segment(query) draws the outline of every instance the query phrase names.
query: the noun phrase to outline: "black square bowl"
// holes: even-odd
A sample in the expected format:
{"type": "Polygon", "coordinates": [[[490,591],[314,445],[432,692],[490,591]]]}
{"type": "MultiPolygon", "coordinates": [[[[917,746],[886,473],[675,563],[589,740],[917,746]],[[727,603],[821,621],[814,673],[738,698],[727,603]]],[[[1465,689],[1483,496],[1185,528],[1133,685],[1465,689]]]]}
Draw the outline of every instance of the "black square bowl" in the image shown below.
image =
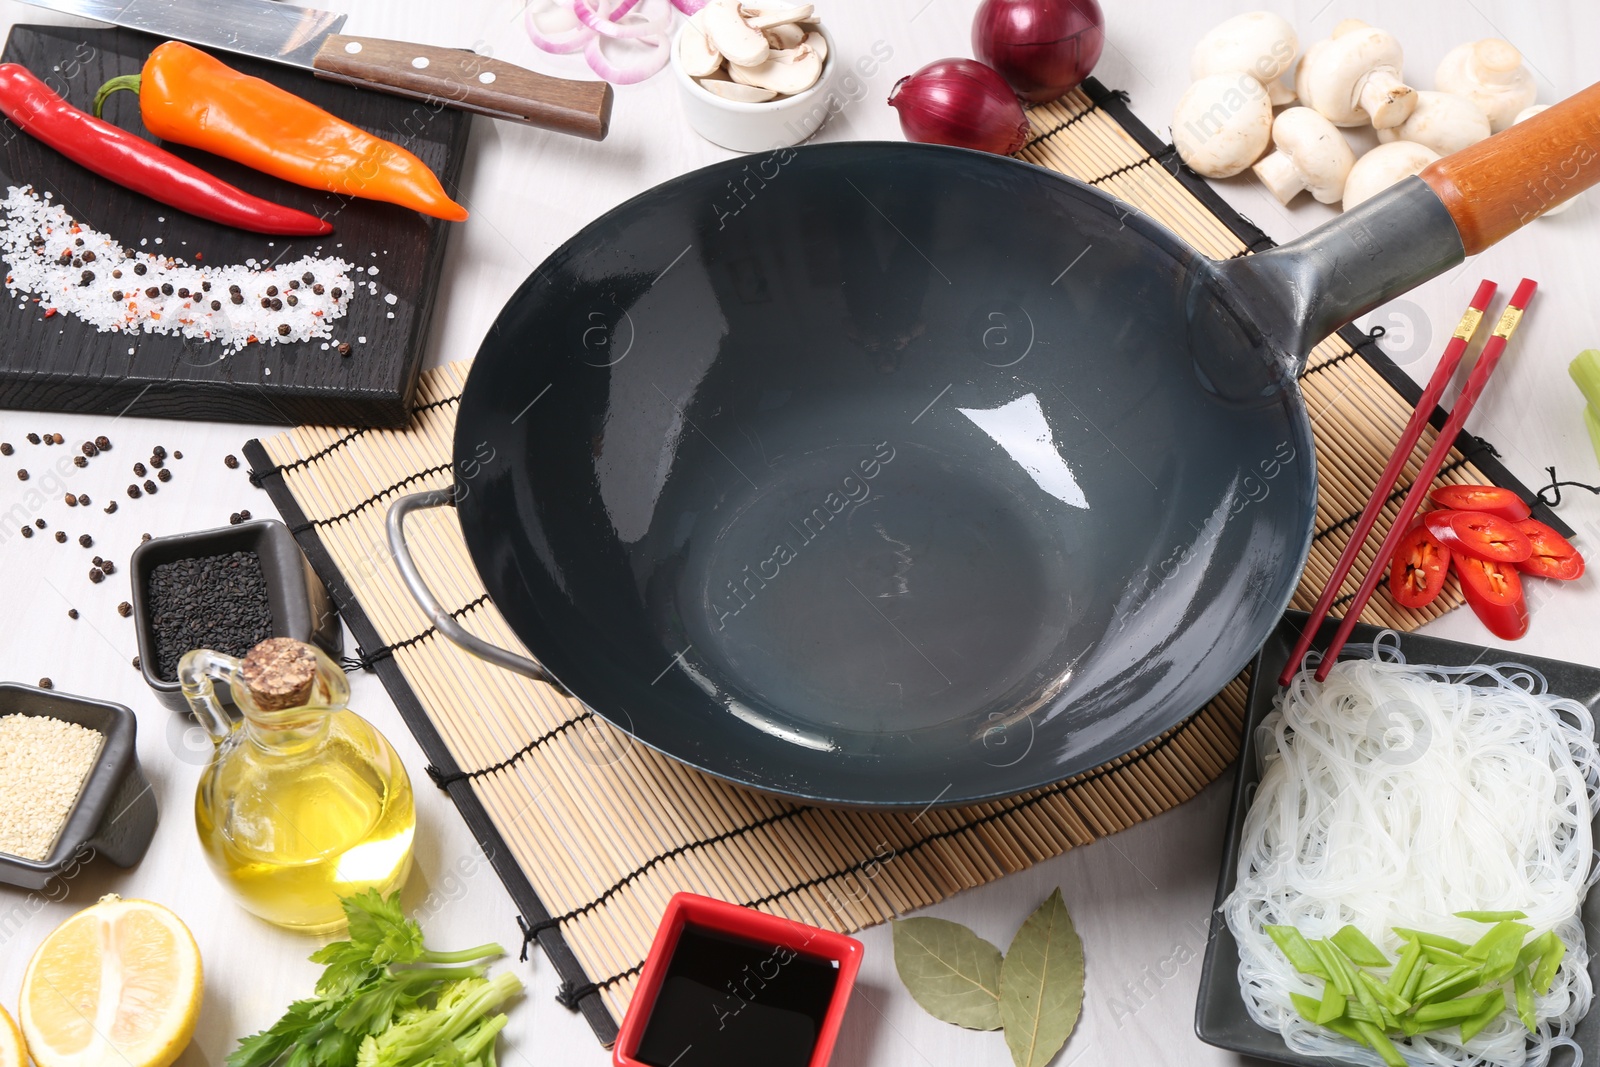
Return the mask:
{"type": "MultiPolygon", "coordinates": [[[[1303,612],[1288,612],[1262,648],[1254,662],[1247,703],[1244,736],[1196,1006],[1195,1027],[1197,1036],[1208,1044],[1268,1060],[1307,1067],[1330,1067],[1346,1061],[1300,1055],[1288,1049],[1278,1032],[1258,1026],[1249,1016],[1238,986],[1239,948],[1219,909],[1235,887],[1242,827],[1259,779],[1255,730],[1272,707],[1278,688],[1275,683],[1309,617],[1303,612]]],[[[1535,669],[1545,677],[1550,692],[1582,702],[1600,718],[1600,669],[1527,655],[1520,652],[1400,632],[1397,645],[1409,663],[1463,666],[1478,663],[1515,663],[1535,669]]],[[[1600,1012],[1592,1011],[1578,1023],[1573,1037],[1588,1063],[1600,1056],[1600,1012]]],[[[1366,658],[1380,628],[1359,624],[1351,635],[1344,658],[1366,658]]],[[[1582,920],[1592,932],[1600,921],[1600,890],[1590,890],[1581,909],[1582,920]]],[[[1324,624],[1313,647],[1326,648],[1339,622],[1336,618],[1324,624]]],[[[1600,989],[1600,956],[1590,944],[1589,968],[1591,981],[1600,989]]],[[[1574,1060],[1570,1047],[1553,1052],[1551,1067],[1569,1067],[1574,1060]]],[[[1600,841],[1600,819],[1594,821],[1594,836],[1600,841]]]]}
{"type": "MultiPolygon", "coordinates": [[[[324,585],[311,567],[288,528],[278,520],[262,520],[210,530],[159,537],[143,543],[133,553],[130,566],[135,628],[143,678],[161,701],[173,710],[188,711],[178,680],[159,677],[153,618],[148,590],[150,577],[156,567],[182,559],[211,557],[241,551],[256,552],[267,584],[273,635],[316,644],[336,659],[343,653],[342,634],[337,613],[324,585]]],[[[218,694],[228,700],[225,686],[218,694]]]]}
{"type": "Polygon", "coordinates": [[[0,882],[35,890],[42,889],[56,877],[71,877],[78,868],[100,856],[122,868],[135,866],[143,857],[153,837],[158,819],[156,798],[139,765],[136,753],[136,720],[133,712],[124,706],[14,683],[0,683],[0,715],[18,714],[54,718],[97,731],[104,736],[103,746],[51,851],[43,861],[32,861],[0,852],[0,882]]]}

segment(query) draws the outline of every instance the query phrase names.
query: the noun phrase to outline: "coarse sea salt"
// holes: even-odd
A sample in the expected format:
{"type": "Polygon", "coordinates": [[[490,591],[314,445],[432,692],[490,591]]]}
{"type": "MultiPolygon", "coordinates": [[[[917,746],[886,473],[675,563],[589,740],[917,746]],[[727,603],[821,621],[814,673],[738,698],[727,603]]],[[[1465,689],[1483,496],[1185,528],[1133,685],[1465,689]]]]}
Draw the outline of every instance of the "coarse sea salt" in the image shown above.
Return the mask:
{"type": "Polygon", "coordinates": [[[33,296],[46,317],[58,313],[70,314],[106,332],[176,334],[196,340],[218,342],[229,354],[252,344],[297,344],[333,336],[332,323],[346,315],[354,289],[350,277],[355,265],[340,258],[311,256],[259,268],[253,258],[245,265],[195,266],[173,257],[136,252],[74,220],[63,207],[37,195],[30,186],[12,187],[0,205],[0,255],[7,267],[5,283],[9,294],[33,296]],[[233,287],[237,286],[243,303],[232,303],[233,287]],[[311,284],[321,284],[324,293],[315,294],[311,284]],[[292,291],[297,303],[289,305],[285,299],[292,291]],[[275,297],[267,296],[267,287],[277,287],[275,297]],[[262,305],[277,299],[278,310],[262,305]],[[315,283],[302,282],[309,272],[315,283]],[[290,280],[302,283],[291,290],[290,280]]]}

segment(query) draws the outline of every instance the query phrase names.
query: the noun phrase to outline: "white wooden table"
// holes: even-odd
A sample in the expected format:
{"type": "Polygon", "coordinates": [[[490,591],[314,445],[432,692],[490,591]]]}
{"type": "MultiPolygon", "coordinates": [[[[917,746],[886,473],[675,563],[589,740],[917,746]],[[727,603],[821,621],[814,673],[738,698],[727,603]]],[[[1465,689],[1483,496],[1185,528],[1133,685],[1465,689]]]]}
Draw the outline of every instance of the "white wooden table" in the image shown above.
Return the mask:
{"type": "MultiPolygon", "coordinates": [[[[304,959],[315,943],[268,927],[239,910],[212,879],[197,846],[188,805],[209,747],[154,701],[129,663],[136,650],[131,625],[113,610],[128,593],[122,576],[93,587],[85,577],[91,552],[10,532],[0,555],[0,678],[31,682],[48,675],[61,690],[120,701],[139,712],[139,753],[164,817],[150,854],[133,873],[95,867],[74,881],[62,903],[0,886],[0,1002],[14,1009],[23,967],[35,944],[65,916],[107,892],[152,898],[174,907],[192,927],[204,953],[208,996],[198,1034],[180,1064],[218,1066],[239,1037],[271,1022],[290,1000],[309,993],[317,969],[304,959]]],[[[1238,1059],[1197,1042],[1191,1020],[1227,805],[1225,781],[1173,813],[932,908],[1003,945],[1025,915],[1059,884],[1087,945],[1088,983],[1084,1019],[1059,1064],[1217,1064],[1238,1059]]],[[[686,128],[668,75],[619,90],[611,137],[601,145],[479,119],[473,132],[463,198],[474,214],[452,236],[427,355],[435,363],[470,357],[500,305],[539,261],[585,222],[658,181],[728,156],[686,128]]],[[[1373,316],[1391,329],[1385,346],[1416,376],[1425,378],[1475,284],[1486,273],[1500,281],[1502,298],[1523,274],[1541,281],[1539,300],[1469,428],[1498,444],[1511,470],[1534,487],[1552,464],[1567,478],[1600,482],[1565,365],[1581,348],[1600,345],[1600,193],[1545,221],[1373,316]]],[[[1541,102],[1552,102],[1600,78],[1600,8],[1583,0],[1413,0],[1404,5],[1351,2],[1106,0],[1110,40],[1096,75],[1106,84],[1130,91],[1135,112],[1162,134],[1187,80],[1189,46],[1214,21],[1256,5],[1277,9],[1313,41],[1344,17],[1361,17],[1394,31],[1408,49],[1408,71],[1422,88],[1450,45],[1484,36],[1509,37],[1538,71],[1541,102]]],[[[97,552],[125,560],[142,531],[160,534],[220,525],[237,509],[272,515],[269,500],[221,460],[248,438],[276,428],[147,420],[135,408],[119,419],[0,411],[0,440],[59,430],[70,444],[106,432],[117,442],[116,462],[93,464],[72,482],[97,498],[88,514],[53,504],[44,515],[54,528],[94,530],[97,552]],[[128,463],[159,443],[186,454],[159,496],[105,517],[97,505],[120,496],[128,463]]],[[[354,678],[354,706],[387,733],[411,768],[419,796],[418,867],[406,894],[432,942],[451,948],[496,939],[515,949],[514,907],[446,798],[421,775],[424,759],[374,677],[354,678]]],[[[820,136],[825,139],[900,138],[894,112],[883,103],[895,79],[937,58],[968,55],[973,0],[823,0],[820,6],[846,55],[865,54],[881,41],[894,56],[820,136]]],[[[834,1062],[842,1067],[1008,1063],[1002,1038],[944,1026],[924,1014],[898,986],[886,928],[865,931],[866,961],[834,1062]]],[[[580,61],[537,54],[520,26],[520,0],[347,0],[350,32],[474,48],[551,73],[587,74],[580,61]]],[[[554,1003],[555,975],[539,955],[516,969],[531,986],[503,1039],[504,1063],[598,1065],[610,1062],[581,1019],[554,1003]]],[[[1527,652],[1600,665],[1600,586],[1594,573],[1537,606],[1527,652]]],[[[1315,203],[1283,209],[1251,178],[1218,183],[1224,195],[1277,239],[1289,239],[1331,215],[1315,203]]],[[[1600,501],[1579,492],[1561,511],[1600,561],[1600,501]]],[[[1429,627],[1434,634],[1478,642],[1485,634],[1468,612],[1459,612],[1429,627]]],[[[0,18],[9,23],[64,20],[3,0],[0,18]]],[[[20,498],[20,482],[0,482],[0,512],[20,498]]]]}

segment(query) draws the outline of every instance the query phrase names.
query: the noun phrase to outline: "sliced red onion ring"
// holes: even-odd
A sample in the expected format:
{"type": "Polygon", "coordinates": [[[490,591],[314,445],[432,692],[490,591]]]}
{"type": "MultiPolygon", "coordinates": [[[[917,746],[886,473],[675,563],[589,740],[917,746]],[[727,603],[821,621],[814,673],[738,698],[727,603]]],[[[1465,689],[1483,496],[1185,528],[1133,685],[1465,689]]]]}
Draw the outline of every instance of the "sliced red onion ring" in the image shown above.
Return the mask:
{"type": "Polygon", "coordinates": [[[685,15],[692,16],[704,7],[709,0],[671,0],[672,5],[685,15]]]}
{"type": "Polygon", "coordinates": [[[605,80],[617,85],[635,84],[649,78],[662,69],[668,61],[670,50],[665,44],[652,41],[613,42],[611,47],[626,47],[637,53],[642,48],[648,49],[639,63],[623,66],[613,62],[605,53],[607,38],[596,36],[585,46],[585,57],[596,74],[605,80]]]}
{"type": "Polygon", "coordinates": [[[602,15],[585,0],[571,0],[572,10],[582,24],[601,35],[619,39],[641,39],[658,36],[664,36],[669,32],[672,9],[669,5],[665,6],[661,18],[645,18],[641,11],[634,21],[624,25],[621,20],[633,10],[640,0],[624,0],[615,11],[602,15]]]}
{"type": "Polygon", "coordinates": [[[537,13],[532,5],[526,10],[524,20],[525,29],[532,43],[543,51],[552,54],[570,54],[580,52],[594,35],[592,31],[578,22],[569,8],[559,4],[537,13]],[[571,27],[562,37],[550,36],[540,24],[536,16],[560,12],[566,15],[571,27]]]}

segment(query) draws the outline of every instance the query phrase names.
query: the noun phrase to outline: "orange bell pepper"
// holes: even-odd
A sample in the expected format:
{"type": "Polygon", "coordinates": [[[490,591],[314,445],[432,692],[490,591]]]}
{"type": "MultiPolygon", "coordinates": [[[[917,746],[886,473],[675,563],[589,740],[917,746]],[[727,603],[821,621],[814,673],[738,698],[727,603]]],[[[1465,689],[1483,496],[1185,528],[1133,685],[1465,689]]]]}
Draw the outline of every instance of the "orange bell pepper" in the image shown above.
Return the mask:
{"type": "Polygon", "coordinates": [[[450,198],[432,171],[421,160],[401,146],[375,136],[266,81],[240,73],[201,50],[172,40],[153,49],[140,73],[108,80],[96,96],[94,111],[98,116],[106,97],[122,88],[137,92],[144,126],[158,137],[210,152],[288,181],[319,190],[393,203],[453,222],[467,219],[468,211],[450,198]]]}

